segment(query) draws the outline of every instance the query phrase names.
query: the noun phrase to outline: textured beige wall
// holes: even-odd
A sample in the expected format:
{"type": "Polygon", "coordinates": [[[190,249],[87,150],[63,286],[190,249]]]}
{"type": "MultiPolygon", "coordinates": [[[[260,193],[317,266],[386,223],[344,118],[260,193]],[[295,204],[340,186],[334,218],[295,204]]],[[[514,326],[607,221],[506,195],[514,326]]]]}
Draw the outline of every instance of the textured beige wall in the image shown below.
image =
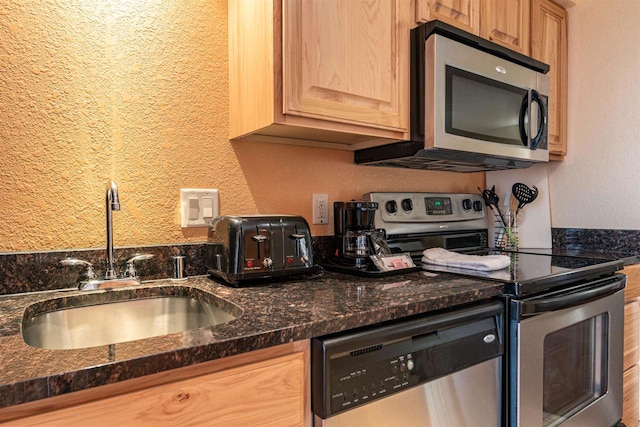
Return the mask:
{"type": "Polygon", "coordinates": [[[568,63],[568,153],[563,163],[549,163],[549,174],[552,226],[559,228],[624,229],[640,230],[640,102],[640,43],[640,0],[619,0],[613,1],[581,0],[568,11],[568,63]]]}
{"type": "MultiPolygon", "coordinates": [[[[114,241],[116,246],[177,243],[206,240],[206,229],[181,229],[179,221],[179,188],[219,188],[222,214],[277,213],[300,214],[311,220],[311,193],[328,193],[331,201],[355,198],[370,190],[445,191],[476,191],[476,186],[484,184],[484,174],[454,174],[353,166],[350,152],[262,143],[231,143],[228,139],[227,5],[225,0],[82,0],[36,1],[0,0],[0,252],[104,247],[104,201],[106,180],[113,178],[119,186],[122,210],[114,213],[114,241]]],[[[332,226],[312,226],[313,235],[332,235],[332,226]]]]}

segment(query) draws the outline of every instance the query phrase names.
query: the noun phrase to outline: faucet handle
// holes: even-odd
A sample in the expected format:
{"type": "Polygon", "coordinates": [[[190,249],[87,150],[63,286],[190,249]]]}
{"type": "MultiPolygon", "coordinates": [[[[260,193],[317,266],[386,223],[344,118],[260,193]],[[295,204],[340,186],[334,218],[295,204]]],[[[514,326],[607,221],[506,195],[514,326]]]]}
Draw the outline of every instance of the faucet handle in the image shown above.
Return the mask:
{"type": "Polygon", "coordinates": [[[152,254],[137,254],[127,260],[126,270],[125,273],[125,277],[134,278],[139,277],[136,270],[134,264],[137,261],[143,260],[147,260],[155,256],[152,254]]]}
{"type": "Polygon", "coordinates": [[[96,279],[96,275],[93,269],[92,263],[79,259],[68,258],[60,260],[60,264],[66,266],[72,266],[81,265],[85,267],[84,277],[82,277],[86,280],[91,280],[96,279]]]}

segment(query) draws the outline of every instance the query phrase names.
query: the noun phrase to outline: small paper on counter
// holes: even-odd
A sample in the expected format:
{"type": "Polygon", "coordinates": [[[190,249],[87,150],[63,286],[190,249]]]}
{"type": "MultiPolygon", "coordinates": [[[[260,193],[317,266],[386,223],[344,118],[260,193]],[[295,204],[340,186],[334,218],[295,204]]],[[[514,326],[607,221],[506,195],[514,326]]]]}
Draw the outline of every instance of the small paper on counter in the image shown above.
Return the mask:
{"type": "Polygon", "coordinates": [[[371,255],[370,257],[379,271],[385,272],[410,268],[416,267],[409,254],[403,253],[404,254],[386,255],[371,255]]]}
{"type": "Polygon", "coordinates": [[[425,264],[432,264],[449,267],[460,268],[483,271],[487,271],[500,270],[509,267],[510,263],[510,258],[505,255],[468,255],[450,251],[443,248],[430,248],[423,252],[422,262],[426,269],[429,267],[425,264]]]}

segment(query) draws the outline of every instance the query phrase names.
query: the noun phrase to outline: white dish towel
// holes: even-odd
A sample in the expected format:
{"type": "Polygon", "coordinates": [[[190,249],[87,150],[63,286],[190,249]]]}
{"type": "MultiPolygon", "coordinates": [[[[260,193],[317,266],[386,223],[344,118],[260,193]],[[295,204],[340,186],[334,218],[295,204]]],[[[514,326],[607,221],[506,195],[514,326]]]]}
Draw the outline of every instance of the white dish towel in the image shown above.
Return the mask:
{"type": "Polygon", "coordinates": [[[505,255],[467,255],[449,251],[443,248],[432,248],[424,251],[422,259],[423,264],[433,264],[443,266],[476,270],[485,271],[499,270],[506,268],[510,265],[510,258],[505,255]]]}

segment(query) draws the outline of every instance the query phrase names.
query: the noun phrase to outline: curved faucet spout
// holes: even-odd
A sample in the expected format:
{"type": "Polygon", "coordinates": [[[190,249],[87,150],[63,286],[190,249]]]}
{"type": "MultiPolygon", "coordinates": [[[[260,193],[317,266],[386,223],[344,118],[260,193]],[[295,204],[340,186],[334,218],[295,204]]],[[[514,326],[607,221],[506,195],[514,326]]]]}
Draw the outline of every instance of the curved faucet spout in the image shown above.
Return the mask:
{"type": "Polygon", "coordinates": [[[110,181],[107,183],[106,196],[106,223],[107,245],[106,252],[107,250],[107,262],[105,274],[105,279],[113,279],[117,278],[117,274],[115,270],[114,263],[113,235],[112,216],[112,211],[120,211],[120,206],[117,186],[114,181],[110,181]]]}

